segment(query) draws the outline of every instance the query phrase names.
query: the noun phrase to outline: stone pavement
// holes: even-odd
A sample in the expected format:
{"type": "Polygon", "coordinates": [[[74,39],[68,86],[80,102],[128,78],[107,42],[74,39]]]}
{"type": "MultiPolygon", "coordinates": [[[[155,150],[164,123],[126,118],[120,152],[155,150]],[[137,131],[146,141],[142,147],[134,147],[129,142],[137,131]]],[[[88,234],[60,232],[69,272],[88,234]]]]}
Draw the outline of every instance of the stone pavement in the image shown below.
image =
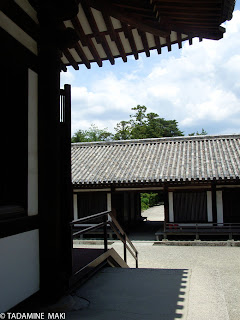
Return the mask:
{"type": "MultiPolygon", "coordinates": [[[[88,308],[66,314],[68,319],[102,319],[106,320],[111,319],[168,320],[180,319],[193,320],[240,320],[240,248],[227,246],[169,246],[159,245],[150,241],[135,241],[134,244],[139,252],[139,270],[108,269],[96,275],[77,291],[76,295],[89,301],[88,308]]],[[[116,241],[111,245],[122,257],[123,253],[122,243],[116,241]]],[[[128,265],[134,269],[134,260],[128,255],[128,265]]],[[[85,246],[77,243],[75,246],[85,246]]]]}

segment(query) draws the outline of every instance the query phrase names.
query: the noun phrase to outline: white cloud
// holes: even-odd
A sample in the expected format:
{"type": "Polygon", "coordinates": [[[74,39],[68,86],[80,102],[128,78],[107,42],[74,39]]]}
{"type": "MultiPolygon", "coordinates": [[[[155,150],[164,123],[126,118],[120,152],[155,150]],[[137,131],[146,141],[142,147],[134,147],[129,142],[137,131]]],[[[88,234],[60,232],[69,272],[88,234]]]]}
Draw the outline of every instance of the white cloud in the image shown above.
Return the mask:
{"type": "Polygon", "coordinates": [[[117,122],[128,119],[131,112],[131,108],[139,104],[147,106],[149,111],[154,112],[167,119],[176,119],[179,123],[180,127],[186,134],[193,131],[201,131],[202,127],[206,129],[208,133],[240,132],[240,11],[235,11],[233,19],[226,23],[226,32],[223,39],[218,41],[206,40],[200,42],[195,38],[192,47],[185,43],[179,57],[175,57],[171,54],[161,55],[152,54],[151,58],[141,58],[137,63],[128,58],[127,67],[123,65],[122,69],[114,67],[104,72],[99,73],[95,81],[92,77],[89,83],[87,77],[83,80],[84,86],[76,82],[77,76],[70,72],[64,74],[65,78],[71,79],[74,83],[72,89],[73,113],[73,132],[80,128],[85,129],[93,122],[101,128],[107,127],[112,131],[117,122]]]}

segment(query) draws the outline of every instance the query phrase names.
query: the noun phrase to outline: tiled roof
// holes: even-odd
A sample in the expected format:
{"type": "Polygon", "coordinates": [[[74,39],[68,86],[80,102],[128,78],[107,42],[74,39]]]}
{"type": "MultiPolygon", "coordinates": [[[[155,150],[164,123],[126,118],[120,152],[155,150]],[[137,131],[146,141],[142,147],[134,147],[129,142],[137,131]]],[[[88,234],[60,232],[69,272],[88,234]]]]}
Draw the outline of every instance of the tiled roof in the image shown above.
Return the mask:
{"type": "Polygon", "coordinates": [[[102,142],[78,143],[72,144],[72,181],[74,185],[103,184],[107,183],[112,184],[173,181],[239,179],[240,173],[240,134],[236,135],[206,136],[163,138],[133,140],[102,142]]]}

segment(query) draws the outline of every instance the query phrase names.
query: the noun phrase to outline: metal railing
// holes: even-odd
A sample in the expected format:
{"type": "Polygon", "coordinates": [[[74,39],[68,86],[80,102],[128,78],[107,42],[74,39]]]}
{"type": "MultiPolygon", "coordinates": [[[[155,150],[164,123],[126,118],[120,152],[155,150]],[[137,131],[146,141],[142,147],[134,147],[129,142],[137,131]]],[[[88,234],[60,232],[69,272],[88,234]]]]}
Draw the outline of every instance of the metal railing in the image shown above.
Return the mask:
{"type": "Polygon", "coordinates": [[[127,235],[114,216],[113,216],[111,211],[106,211],[99,213],[95,214],[75,220],[70,223],[72,230],[74,229],[85,228],[83,229],[72,233],[72,237],[82,235],[96,229],[103,228],[104,242],[104,249],[105,253],[108,249],[107,236],[108,231],[107,228],[109,225],[115,234],[116,234],[117,238],[123,242],[124,256],[124,260],[127,264],[127,250],[132,256],[136,262],[136,268],[138,268],[138,252],[137,250],[127,235]],[[95,219],[99,219],[102,218],[102,222],[93,224],[85,224],[83,223],[95,219]]]}

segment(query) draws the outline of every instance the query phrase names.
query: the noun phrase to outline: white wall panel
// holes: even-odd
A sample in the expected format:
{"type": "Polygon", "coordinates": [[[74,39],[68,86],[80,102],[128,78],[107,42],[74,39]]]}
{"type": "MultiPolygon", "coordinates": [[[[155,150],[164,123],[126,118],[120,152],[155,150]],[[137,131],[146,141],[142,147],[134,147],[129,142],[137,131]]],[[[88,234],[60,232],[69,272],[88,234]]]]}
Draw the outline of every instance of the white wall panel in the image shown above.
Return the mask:
{"type": "Polygon", "coordinates": [[[169,222],[174,222],[174,218],[173,203],[173,192],[169,192],[168,194],[169,200],[169,222]]]}
{"type": "Polygon", "coordinates": [[[15,235],[0,239],[0,255],[1,259],[0,268],[0,312],[5,312],[14,306],[27,298],[39,290],[39,231],[37,230],[30,231],[15,235]]]}

